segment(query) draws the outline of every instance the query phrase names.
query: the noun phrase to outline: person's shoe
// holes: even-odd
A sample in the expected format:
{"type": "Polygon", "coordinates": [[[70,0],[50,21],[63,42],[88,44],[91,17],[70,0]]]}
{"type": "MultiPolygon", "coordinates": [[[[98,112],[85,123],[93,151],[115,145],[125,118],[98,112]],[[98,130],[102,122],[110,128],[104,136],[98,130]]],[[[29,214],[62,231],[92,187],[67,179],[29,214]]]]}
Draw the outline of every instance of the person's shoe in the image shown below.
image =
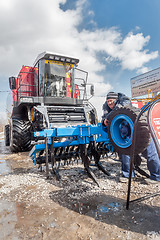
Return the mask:
{"type": "Polygon", "coordinates": [[[145,181],[145,183],[149,185],[150,184],[160,184],[160,181],[153,180],[149,178],[146,178],[145,181]]]}
{"type": "Polygon", "coordinates": [[[121,175],[119,178],[119,182],[123,183],[127,183],[128,182],[128,178],[121,175]]]}

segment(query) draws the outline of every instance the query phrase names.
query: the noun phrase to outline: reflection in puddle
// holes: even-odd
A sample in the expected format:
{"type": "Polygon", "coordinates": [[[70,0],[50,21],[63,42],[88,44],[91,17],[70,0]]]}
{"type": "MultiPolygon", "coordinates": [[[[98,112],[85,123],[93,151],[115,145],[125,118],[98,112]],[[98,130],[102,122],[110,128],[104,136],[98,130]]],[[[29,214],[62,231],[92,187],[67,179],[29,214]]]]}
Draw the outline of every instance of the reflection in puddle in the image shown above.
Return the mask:
{"type": "Polygon", "coordinates": [[[111,210],[116,211],[118,211],[120,206],[120,204],[116,202],[112,202],[107,205],[109,205],[111,210]]]}
{"type": "Polygon", "coordinates": [[[98,220],[103,219],[101,218],[106,218],[106,214],[108,213],[120,211],[121,207],[121,205],[117,202],[112,202],[104,204],[101,203],[97,205],[96,201],[94,205],[93,201],[92,203],[78,203],[74,204],[74,210],[77,212],[81,214],[88,215],[88,216],[93,217],[98,220]]]}
{"type": "Polygon", "coordinates": [[[11,171],[9,164],[10,163],[4,160],[0,159],[0,175],[4,175],[10,173],[11,171]]]}
{"type": "Polygon", "coordinates": [[[10,165],[9,161],[4,160],[5,156],[5,155],[10,153],[9,147],[6,147],[5,144],[4,140],[0,140],[0,175],[5,175],[10,173],[11,171],[10,165]]]}
{"type": "Polygon", "coordinates": [[[97,210],[100,212],[105,213],[109,212],[109,209],[105,206],[100,205],[102,206],[97,206],[97,210]]]}
{"type": "Polygon", "coordinates": [[[1,158],[1,154],[7,154],[11,153],[10,150],[10,148],[6,146],[5,145],[5,141],[4,140],[0,140],[0,156],[1,158]]]}

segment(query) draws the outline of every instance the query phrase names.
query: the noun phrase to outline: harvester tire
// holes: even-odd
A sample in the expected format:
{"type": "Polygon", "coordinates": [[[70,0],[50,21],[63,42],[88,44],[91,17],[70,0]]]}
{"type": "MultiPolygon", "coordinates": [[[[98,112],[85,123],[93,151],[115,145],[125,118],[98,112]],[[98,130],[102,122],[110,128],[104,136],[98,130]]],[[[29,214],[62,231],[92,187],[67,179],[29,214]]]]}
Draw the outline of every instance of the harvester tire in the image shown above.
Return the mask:
{"type": "Polygon", "coordinates": [[[20,120],[16,118],[12,118],[11,125],[10,143],[10,147],[12,152],[24,152],[30,150],[31,146],[31,125],[29,121],[20,120]]]}
{"type": "Polygon", "coordinates": [[[5,125],[4,133],[5,145],[5,146],[9,146],[10,144],[10,135],[9,137],[10,126],[9,125],[5,125]]]}
{"type": "MultiPolygon", "coordinates": [[[[109,117],[108,132],[111,143],[116,151],[121,154],[130,155],[131,153],[132,146],[132,142],[134,123],[135,121],[137,116],[139,115],[140,111],[138,108],[131,106],[133,107],[121,107],[114,110],[110,113],[109,117]],[[123,120],[124,121],[125,121],[129,127],[130,136],[129,136],[127,141],[125,136],[125,139],[120,136],[122,136],[120,132],[121,132],[120,128],[123,120]]],[[[136,132],[135,155],[141,153],[146,149],[150,142],[151,136],[147,122],[147,118],[145,114],[144,115],[143,113],[138,122],[136,132]]]]}

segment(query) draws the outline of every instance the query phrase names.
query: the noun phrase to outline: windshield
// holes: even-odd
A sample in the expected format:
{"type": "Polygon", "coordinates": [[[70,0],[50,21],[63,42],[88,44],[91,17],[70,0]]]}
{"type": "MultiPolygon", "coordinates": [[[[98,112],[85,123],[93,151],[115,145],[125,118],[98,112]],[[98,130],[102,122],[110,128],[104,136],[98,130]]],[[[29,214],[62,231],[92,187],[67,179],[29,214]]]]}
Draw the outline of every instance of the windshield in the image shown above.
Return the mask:
{"type": "Polygon", "coordinates": [[[39,65],[40,73],[40,95],[43,96],[64,97],[73,97],[72,91],[73,87],[72,78],[74,67],[74,65],[72,64],[65,63],[49,60],[40,60],[40,67],[39,65]]]}

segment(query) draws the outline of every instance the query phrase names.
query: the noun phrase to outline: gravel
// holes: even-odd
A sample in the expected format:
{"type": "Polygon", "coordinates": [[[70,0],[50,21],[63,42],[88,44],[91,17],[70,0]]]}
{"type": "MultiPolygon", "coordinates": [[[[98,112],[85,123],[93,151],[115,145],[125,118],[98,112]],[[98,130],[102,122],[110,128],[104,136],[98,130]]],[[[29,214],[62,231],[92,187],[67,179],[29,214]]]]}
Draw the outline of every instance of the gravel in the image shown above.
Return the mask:
{"type": "MultiPolygon", "coordinates": [[[[77,164],[66,166],[61,166],[59,171],[61,178],[60,182],[56,180],[55,176],[51,176],[46,180],[45,167],[41,173],[29,158],[27,153],[11,154],[5,148],[0,159],[9,163],[10,167],[10,172],[0,176],[0,203],[8,202],[9,206],[14,203],[18,207],[15,213],[8,216],[14,215],[14,227],[8,232],[6,228],[5,236],[10,233],[9,237],[3,239],[55,239],[86,240],[90,239],[95,240],[115,239],[128,240],[140,239],[147,240],[153,239],[156,240],[160,239],[160,209],[159,196],[148,197],[152,193],[156,195],[160,190],[159,183],[152,185],[146,185],[144,179],[141,175],[137,174],[136,179],[132,181],[131,192],[131,199],[142,198],[146,196],[144,199],[130,204],[130,210],[126,211],[127,183],[120,183],[118,180],[120,173],[120,161],[114,156],[105,159],[101,159],[102,165],[111,172],[111,176],[107,176],[100,171],[94,166],[91,167],[99,182],[100,188],[91,180],[85,172],[82,164],[77,164]],[[20,221],[16,219],[17,214],[20,221]]],[[[0,226],[0,232],[10,222],[7,217],[7,223],[2,221],[5,219],[7,209],[2,208],[3,204],[1,204],[1,214],[2,218],[0,226]]],[[[146,171],[146,162],[142,161],[142,168],[146,171]]]]}

